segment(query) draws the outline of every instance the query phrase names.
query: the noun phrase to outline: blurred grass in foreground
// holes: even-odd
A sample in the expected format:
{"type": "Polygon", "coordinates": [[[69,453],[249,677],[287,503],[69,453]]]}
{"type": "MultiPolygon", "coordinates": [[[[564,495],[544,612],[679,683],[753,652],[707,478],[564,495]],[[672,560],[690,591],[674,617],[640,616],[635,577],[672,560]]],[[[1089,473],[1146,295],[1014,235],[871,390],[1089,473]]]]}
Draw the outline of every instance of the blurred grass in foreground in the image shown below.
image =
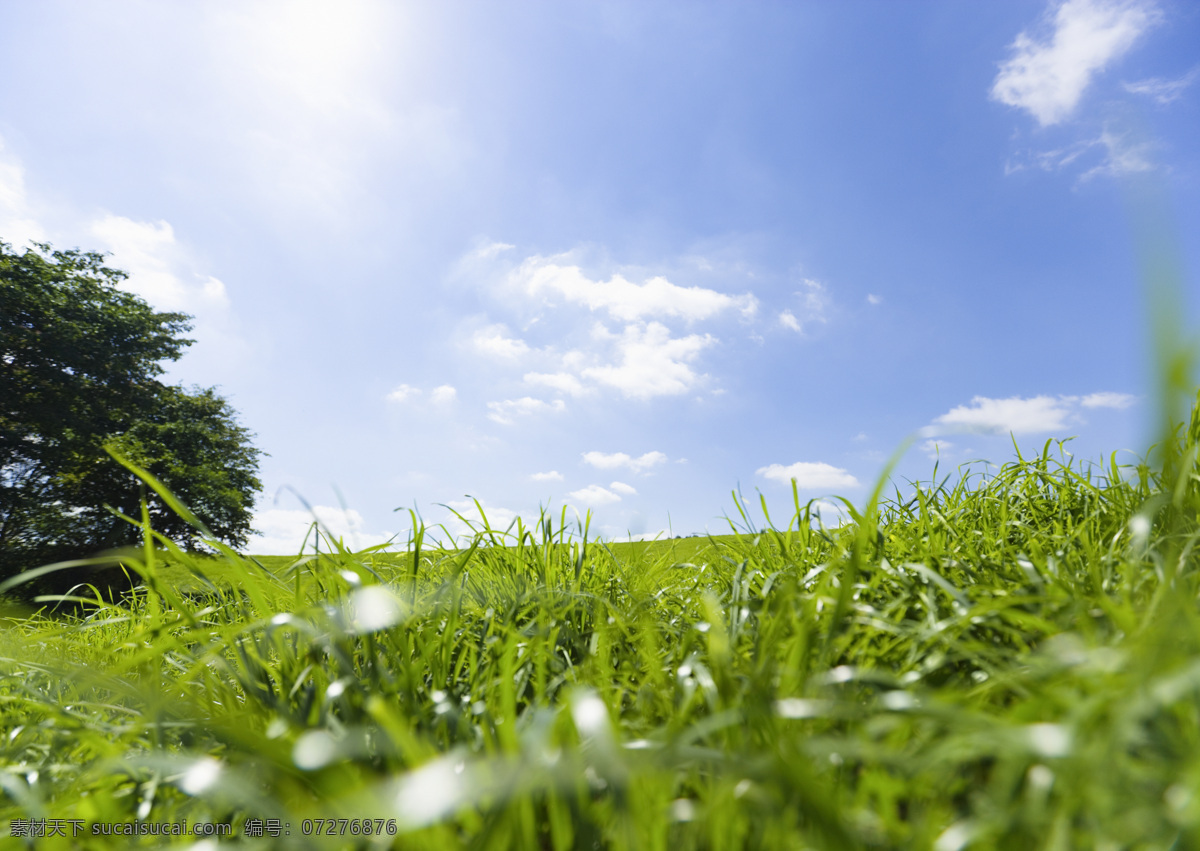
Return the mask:
{"type": "MultiPolygon", "coordinates": [[[[1179,848],[1200,846],[1200,613],[1197,609],[1200,407],[1187,428],[1173,431],[1172,466],[1082,468],[1051,445],[988,476],[973,472],[852,510],[850,524],[826,530],[799,501],[788,526],[716,539],[617,549],[543,515],[532,527],[479,528],[469,547],[396,553],[345,551],[335,541],[279,570],[227,550],[216,560],[183,552],[148,528],[142,557],[124,559],[145,584],[124,606],[93,598],[80,616],[11,618],[0,645],[0,832],[14,819],[48,818],[103,822],[231,822],[232,840],[171,840],[196,847],[648,849],[733,848],[1179,848]],[[303,819],[392,819],[397,835],[304,837],[303,819]],[[291,837],[243,837],[246,818],[281,819],[291,837]],[[192,577],[186,584],[163,574],[167,562],[192,577]]],[[[163,838],[37,839],[38,849],[162,845],[163,838]]]]}

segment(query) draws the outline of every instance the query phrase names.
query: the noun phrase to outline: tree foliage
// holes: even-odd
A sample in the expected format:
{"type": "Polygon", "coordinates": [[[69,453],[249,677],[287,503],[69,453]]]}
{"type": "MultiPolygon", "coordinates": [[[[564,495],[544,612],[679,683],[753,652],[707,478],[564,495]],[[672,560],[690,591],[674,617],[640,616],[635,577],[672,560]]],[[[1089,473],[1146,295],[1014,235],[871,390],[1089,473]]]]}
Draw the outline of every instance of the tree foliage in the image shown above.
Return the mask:
{"type": "Polygon", "coordinates": [[[199,533],[181,520],[106,452],[109,446],[155,475],[183,500],[216,537],[234,546],[244,545],[250,533],[260,451],[251,445],[251,434],[237,423],[234,409],[212,389],[186,389],[160,382],[165,362],[176,360],[192,341],[182,336],[192,327],[186,314],[157,312],[141,298],[118,287],[126,273],[105,266],[103,256],[94,252],[58,251],[42,243],[19,254],[0,241],[0,577],[50,561],[84,557],[137,542],[139,531],[113,511],[139,518],[141,501],[146,498],[155,528],[194,547],[199,533]]]}

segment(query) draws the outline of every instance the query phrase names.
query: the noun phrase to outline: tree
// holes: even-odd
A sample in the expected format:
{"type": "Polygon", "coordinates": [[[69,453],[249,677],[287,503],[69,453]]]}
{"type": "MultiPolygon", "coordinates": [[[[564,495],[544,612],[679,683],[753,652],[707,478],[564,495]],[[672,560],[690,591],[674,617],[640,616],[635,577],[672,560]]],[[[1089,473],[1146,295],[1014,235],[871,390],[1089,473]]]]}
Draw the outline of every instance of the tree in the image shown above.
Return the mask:
{"type": "Polygon", "coordinates": [[[104,256],[93,252],[57,251],[44,243],[18,254],[0,240],[0,578],[47,562],[91,556],[99,551],[138,543],[139,531],[109,509],[139,518],[141,501],[146,498],[155,528],[190,547],[197,546],[199,532],[173,513],[105,450],[109,446],[157,477],[186,504],[219,540],[242,547],[251,533],[251,510],[261,484],[257,476],[260,451],[251,445],[251,434],[237,423],[233,408],[212,389],[184,388],[160,383],[164,362],[176,360],[192,341],[181,336],[191,328],[187,314],[155,312],[143,299],[118,288],[126,273],[103,266],[104,256]]]}

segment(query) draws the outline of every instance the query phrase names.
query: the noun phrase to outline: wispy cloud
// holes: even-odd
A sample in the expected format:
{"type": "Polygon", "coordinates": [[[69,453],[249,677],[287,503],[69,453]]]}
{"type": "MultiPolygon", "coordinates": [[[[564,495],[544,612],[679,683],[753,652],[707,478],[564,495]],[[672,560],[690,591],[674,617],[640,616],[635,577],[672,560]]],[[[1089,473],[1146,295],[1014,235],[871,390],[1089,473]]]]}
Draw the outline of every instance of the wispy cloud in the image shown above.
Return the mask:
{"type": "Polygon", "coordinates": [[[1053,173],[1070,166],[1097,146],[1102,144],[1102,140],[1098,137],[1093,139],[1080,140],[1064,147],[1041,151],[1028,151],[1006,163],[1005,170],[1006,174],[1011,174],[1031,168],[1053,173]]]}
{"type": "Polygon", "coordinates": [[[600,469],[608,469],[627,468],[636,473],[641,473],[668,460],[666,455],[659,451],[650,451],[636,458],[622,452],[614,453],[605,453],[597,451],[589,451],[582,454],[583,462],[600,469]]]}
{"type": "Polygon", "coordinates": [[[621,496],[597,484],[591,484],[585,488],[568,493],[570,499],[590,507],[596,507],[621,502],[621,496]]]}
{"type": "Polygon", "coordinates": [[[805,321],[826,323],[830,300],[829,292],[825,284],[813,279],[803,279],[802,288],[795,293],[801,300],[805,321]]]}
{"type": "Polygon", "coordinates": [[[594,389],[587,386],[576,376],[568,372],[544,373],[530,372],[523,375],[523,381],[527,384],[538,386],[545,386],[564,394],[577,397],[589,394],[594,389]]]}
{"type": "Polygon", "coordinates": [[[470,252],[465,259],[469,261],[472,260],[491,260],[503,253],[515,249],[514,245],[501,242],[487,242],[470,252]]]}
{"type": "Polygon", "coordinates": [[[1200,65],[1183,76],[1175,79],[1151,78],[1130,83],[1124,83],[1123,88],[1128,92],[1148,97],[1161,105],[1167,105],[1181,98],[1185,90],[1200,77],[1200,65]]]}
{"type": "Polygon", "coordinates": [[[565,404],[561,399],[550,402],[530,397],[524,397],[514,400],[494,401],[486,403],[489,410],[488,419],[503,425],[512,425],[517,417],[525,417],[543,413],[559,413],[565,410],[565,404]]]}
{"type": "Polygon", "coordinates": [[[1118,177],[1153,170],[1154,164],[1150,155],[1153,146],[1150,142],[1134,140],[1132,132],[1118,133],[1105,129],[1097,142],[1103,146],[1106,153],[1105,158],[1100,164],[1083,173],[1079,178],[1081,182],[1090,180],[1098,176],[1118,177]]]}
{"type": "Polygon", "coordinates": [[[758,301],[752,294],[730,295],[710,289],[694,286],[687,287],[676,285],[664,277],[653,277],[641,284],[635,284],[617,273],[607,281],[594,280],[586,276],[577,265],[561,265],[553,259],[536,256],[527,259],[512,274],[512,280],[529,295],[540,296],[555,294],[567,301],[585,306],[592,311],[603,310],[615,319],[628,321],[654,317],[675,317],[690,321],[707,319],[729,311],[736,311],[751,317],[757,309],[758,301]]]}
{"type": "Polygon", "coordinates": [[[618,481],[613,481],[609,486],[612,491],[626,496],[635,495],[637,494],[637,490],[631,485],[618,481]]]}
{"type": "Polygon", "coordinates": [[[1112,392],[1098,392],[1081,397],[1068,395],[1054,397],[1043,395],[1028,398],[1018,397],[996,399],[980,396],[974,397],[969,405],[961,405],[934,419],[933,423],[921,431],[930,437],[948,433],[1012,434],[1016,435],[1060,432],[1080,423],[1079,408],[1094,409],[1098,408],[1125,409],[1136,403],[1137,398],[1128,394],[1112,392]]]}
{"type": "Polygon", "coordinates": [[[1137,397],[1133,395],[1113,392],[1099,392],[1084,396],[1079,400],[1081,405],[1086,408],[1100,408],[1125,409],[1130,407],[1137,402],[1137,397]]]}
{"type": "Polygon", "coordinates": [[[395,403],[403,403],[415,398],[421,394],[421,390],[410,385],[406,384],[400,384],[391,391],[385,397],[387,401],[395,403]]]}
{"type": "MultiPolygon", "coordinates": [[[[385,396],[386,401],[396,404],[407,404],[418,403],[425,395],[425,390],[403,383],[398,385],[385,396]]],[[[457,399],[457,389],[448,383],[434,388],[428,392],[429,401],[434,405],[444,407],[457,399]]]]}
{"type": "Polygon", "coordinates": [[[1149,171],[1155,167],[1151,155],[1154,146],[1151,142],[1137,139],[1131,131],[1120,132],[1106,127],[1098,136],[1077,141],[1064,147],[1041,151],[1029,151],[1010,160],[1004,168],[1007,175],[1033,168],[1050,173],[1062,171],[1074,166],[1082,170],[1078,178],[1079,184],[1100,176],[1119,177],[1128,174],[1149,171]],[[1099,163],[1093,154],[1100,152],[1099,163]]]}
{"type": "Polygon", "coordinates": [[[509,336],[508,330],[503,324],[495,324],[479,330],[474,334],[471,341],[474,348],[489,357],[510,360],[518,359],[530,352],[530,348],[526,342],[509,336]]]}
{"type": "Polygon", "coordinates": [[[936,440],[931,438],[922,443],[919,448],[925,455],[931,459],[936,460],[944,453],[954,448],[955,444],[949,441],[943,440],[936,440]]]}
{"type": "Polygon", "coordinates": [[[815,323],[826,323],[828,319],[828,311],[830,304],[830,296],[825,285],[815,279],[804,279],[799,290],[793,294],[801,301],[796,310],[786,309],[779,314],[778,321],[782,326],[802,335],[806,326],[815,323]]]}
{"type": "Polygon", "coordinates": [[[1160,20],[1161,16],[1155,4],[1146,0],[1068,0],[1050,6],[1043,27],[1047,31],[1033,36],[1023,30],[1011,45],[1013,56],[1003,63],[991,91],[991,97],[999,102],[1026,110],[1043,126],[1058,124],[1070,117],[1095,75],[1127,52],[1147,29],[1160,20]]]}
{"type": "Polygon", "coordinates": [[[826,489],[856,487],[860,484],[857,479],[846,470],[821,462],[797,462],[786,466],[776,463],[756,470],[757,475],[770,480],[788,483],[795,479],[798,489],[826,489]]]}

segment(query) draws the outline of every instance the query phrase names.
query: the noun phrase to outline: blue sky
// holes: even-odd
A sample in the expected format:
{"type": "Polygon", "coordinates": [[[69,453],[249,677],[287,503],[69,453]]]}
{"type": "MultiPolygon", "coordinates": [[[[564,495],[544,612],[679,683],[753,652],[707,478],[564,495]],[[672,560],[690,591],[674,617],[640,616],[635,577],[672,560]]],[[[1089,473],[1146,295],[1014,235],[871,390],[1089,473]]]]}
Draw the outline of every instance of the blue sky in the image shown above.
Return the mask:
{"type": "Polygon", "coordinates": [[[446,505],[470,515],[476,497],[499,525],[547,506],[594,510],[594,527],[613,537],[726,531],[735,488],[786,523],[794,477],[804,500],[840,494],[861,504],[892,451],[916,434],[897,475],[920,480],[975,458],[998,462],[1066,436],[1077,458],[1148,447],[1153,414],[1136,223],[1172,233],[1186,289],[1194,292],[1200,251],[1200,6],[1167,0],[970,3],[282,3],[0,2],[0,239],[112,252],[111,263],[132,273],[127,285],[160,308],[194,313],[197,342],[169,374],[175,381],[220,387],[267,453],[253,552],[296,551],[308,519],[297,492],[350,544],[369,545],[408,531],[407,507],[459,531],[446,505]]]}

